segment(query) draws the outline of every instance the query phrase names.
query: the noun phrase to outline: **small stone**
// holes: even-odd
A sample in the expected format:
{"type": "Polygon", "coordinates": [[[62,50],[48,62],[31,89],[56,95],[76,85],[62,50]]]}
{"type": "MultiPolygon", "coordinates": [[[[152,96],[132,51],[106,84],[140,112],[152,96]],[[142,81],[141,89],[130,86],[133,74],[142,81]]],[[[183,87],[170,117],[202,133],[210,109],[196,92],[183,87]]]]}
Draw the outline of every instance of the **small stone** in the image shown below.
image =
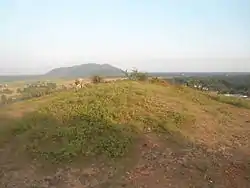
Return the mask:
{"type": "Polygon", "coordinates": [[[60,176],[59,178],[55,176],[53,177],[47,177],[43,179],[47,182],[48,182],[49,186],[53,186],[58,184],[60,180],[60,176]]]}
{"type": "Polygon", "coordinates": [[[144,142],[143,147],[147,147],[147,143],[145,143],[144,142]]]}
{"type": "Polygon", "coordinates": [[[88,169],[84,169],[83,174],[86,174],[90,176],[96,174],[97,170],[94,168],[86,168],[88,169]]]}

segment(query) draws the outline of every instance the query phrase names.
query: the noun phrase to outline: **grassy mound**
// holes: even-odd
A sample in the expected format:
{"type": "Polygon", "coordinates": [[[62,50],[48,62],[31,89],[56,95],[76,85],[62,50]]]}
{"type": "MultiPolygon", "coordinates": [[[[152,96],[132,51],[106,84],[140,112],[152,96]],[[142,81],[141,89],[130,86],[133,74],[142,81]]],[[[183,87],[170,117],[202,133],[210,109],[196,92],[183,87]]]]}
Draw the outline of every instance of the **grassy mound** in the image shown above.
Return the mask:
{"type": "Polygon", "coordinates": [[[15,135],[23,149],[29,151],[34,158],[41,158],[55,162],[70,161],[75,157],[84,156],[95,156],[100,154],[115,158],[125,154],[137,136],[139,132],[146,132],[150,131],[161,132],[173,132],[178,131],[183,124],[194,121],[193,117],[185,113],[181,113],[176,110],[168,108],[163,98],[155,95],[155,92],[163,92],[167,95],[165,87],[149,84],[144,84],[133,82],[120,82],[122,83],[106,84],[97,85],[77,92],[66,92],[58,94],[53,100],[37,111],[27,115],[12,124],[11,134],[15,135]]]}
{"type": "MultiPolygon", "coordinates": [[[[132,82],[128,82],[124,81],[110,84],[100,84],[75,92],[71,91],[55,94],[50,101],[37,111],[23,117],[22,119],[12,122],[10,134],[15,135],[22,149],[27,151],[35,158],[40,158],[55,162],[66,162],[82,156],[86,157],[103,155],[109,157],[114,158],[122,156],[127,153],[131,145],[135,142],[136,138],[141,137],[145,133],[152,132],[165,135],[166,137],[175,133],[180,133],[184,136],[195,136],[195,131],[199,137],[199,127],[192,128],[196,124],[197,118],[211,119],[211,124],[214,117],[210,118],[209,114],[215,116],[214,110],[218,104],[216,100],[201,92],[196,92],[191,89],[179,86],[164,86],[156,84],[132,82]],[[204,110],[207,112],[205,115],[204,110]]],[[[7,133],[2,133],[6,135],[1,138],[6,138],[7,133]]]]}
{"type": "Polygon", "coordinates": [[[75,187],[88,186],[111,187],[134,187],[140,185],[147,185],[146,176],[151,187],[163,187],[170,184],[179,186],[188,185],[195,187],[224,187],[223,182],[229,182],[225,187],[235,187],[235,185],[242,185],[248,188],[249,164],[249,138],[250,134],[248,100],[229,98],[191,89],[186,87],[168,84],[164,82],[146,82],[119,81],[112,83],[92,84],[85,88],[78,91],[59,92],[46,97],[13,104],[0,110],[0,174],[4,174],[0,179],[0,187],[12,187],[16,185],[20,187],[75,187]],[[236,171],[241,179],[234,179],[236,171]],[[51,165],[51,163],[62,163],[59,165],[51,165]]]}

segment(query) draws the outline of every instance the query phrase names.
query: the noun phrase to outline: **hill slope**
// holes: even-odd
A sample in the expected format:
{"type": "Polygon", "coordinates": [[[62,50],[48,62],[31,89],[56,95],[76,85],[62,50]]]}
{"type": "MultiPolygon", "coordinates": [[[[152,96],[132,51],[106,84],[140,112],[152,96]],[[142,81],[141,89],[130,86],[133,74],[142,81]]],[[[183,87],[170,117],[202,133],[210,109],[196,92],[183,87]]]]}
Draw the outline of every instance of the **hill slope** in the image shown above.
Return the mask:
{"type": "Polygon", "coordinates": [[[52,77],[89,77],[94,75],[107,76],[122,76],[124,75],[122,70],[118,68],[112,66],[108,64],[104,64],[88,63],[89,64],[85,64],[69,67],[63,67],[54,69],[47,73],[45,76],[52,77]]]}
{"type": "Polygon", "coordinates": [[[4,118],[0,119],[2,126],[0,141],[0,167],[2,175],[0,179],[0,187],[13,187],[14,184],[21,188],[28,187],[101,187],[105,188],[110,187],[139,187],[147,185],[149,187],[202,187],[250,187],[249,147],[250,141],[249,111],[250,106],[247,101],[215,97],[188,88],[176,86],[123,81],[112,84],[98,84],[77,92],[69,91],[55,94],[50,97],[42,98],[38,101],[31,101],[12,108],[11,114],[15,114],[18,109],[29,109],[29,105],[34,106],[39,101],[39,108],[35,111],[25,115],[20,119],[13,120],[12,115],[9,120],[5,109],[1,113],[4,118]]]}

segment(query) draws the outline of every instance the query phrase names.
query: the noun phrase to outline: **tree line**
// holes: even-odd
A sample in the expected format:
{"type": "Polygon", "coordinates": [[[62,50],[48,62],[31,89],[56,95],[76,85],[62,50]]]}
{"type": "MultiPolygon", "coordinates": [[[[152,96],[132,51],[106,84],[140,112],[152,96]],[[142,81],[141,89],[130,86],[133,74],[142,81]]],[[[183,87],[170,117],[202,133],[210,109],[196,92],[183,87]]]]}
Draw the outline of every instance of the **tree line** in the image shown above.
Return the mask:
{"type": "Polygon", "coordinates": [[[195,85],[203,85],[201,86],[206,87],[210,90],[213,91],[217,91],[218,93],[225,94],[240,94],[250,96],[250,75],[240,75],[228,76],[224,76],[201,77],[180,77],[174,78],[175,82],[180,84],[184,84],[188,86],[192,87],[195,85]]]}

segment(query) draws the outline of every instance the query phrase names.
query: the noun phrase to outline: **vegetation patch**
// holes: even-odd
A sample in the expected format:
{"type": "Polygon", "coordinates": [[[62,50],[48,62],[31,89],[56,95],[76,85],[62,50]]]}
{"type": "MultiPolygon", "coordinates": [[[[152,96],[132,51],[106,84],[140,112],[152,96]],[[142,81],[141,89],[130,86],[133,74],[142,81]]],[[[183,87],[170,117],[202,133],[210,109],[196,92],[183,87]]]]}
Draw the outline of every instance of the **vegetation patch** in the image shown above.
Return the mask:
{"type": "Polygon", "coordinates": [[[140,137],[142,132],[149,128],[152,131],[168,133],[175,132],[181,132],[182,127],[195,121],[196,120],[186,113],[181,113],[167,108],[167,91],[165,87],[155,85],[148,83],[141,83],[134,81],[107,84],[102,83],[94,85],[90,88],[81,89],[77,92],[69,91],[54,94],[53,97],[45,107],[41,107],[38,111],[26,115],[21,119],[13,122],[10,130],[10,134],[19,139],[20,148],[29,152],[33,158],[41,158],[56,163],[65,162],[69,162],[78,157],[90,157],[102,155],[112,158],[121,157],[127,153],[132,143],[134,143],[137,137],[140,137]],[[158,90],[162,89],[163,95],[155,96],[154,88],[158,90]]]}
{"type": "Polygon", "coordinates": [[[210,96],[210,98],[219,102],[224,103],[238,107],[243,108],[250,109],[250,103],[247,101],[246,100],[234,97],[223,96],[221,95],[218,95],[214,96],[210,96]]]}
{"type": "Polygon", "coordinates": [[[57,120],[47,112],[42,111],[28,115],[16,123],[14,127],[11,130],[12,134],[18,137],[20,141],[20,145],[24,146],[23,149],[27,150],[35,158],[42,158],[56,163],[61,162],[70,162],[76,157],[87,157],[99,155],[104,155],[108,157],[114,158],[122,156],[125,154],[132,140],[132,131],[121,125],[114,125],[107,121],[97,118],[93,119],[87,115],[80,117],[82,118],[68,120],[62,123],[57,120]]]}

